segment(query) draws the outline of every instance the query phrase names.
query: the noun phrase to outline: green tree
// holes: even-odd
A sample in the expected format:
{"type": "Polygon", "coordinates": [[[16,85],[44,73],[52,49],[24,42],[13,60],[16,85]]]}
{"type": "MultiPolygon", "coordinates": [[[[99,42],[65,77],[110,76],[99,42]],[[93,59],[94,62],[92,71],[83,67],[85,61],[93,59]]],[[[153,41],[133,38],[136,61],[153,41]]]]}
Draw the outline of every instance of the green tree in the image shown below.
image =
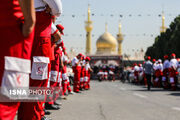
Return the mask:
{"type": "Polygon", "coordinates": [[[174,20],[170,25],[168,29],[167,29],[165,33],[161,33],[160,35],[156,37],[153,45],[149,47],[148,48],[145,54],[147,56],[151,56],[152,58],[159,59],[159,58],[163,59],[163,56],[166,55],[171,55],[169,54],[174,53],[178,56],[176,57],[180,57],[180,16],[179,16],[174,19],[174,20]]]}

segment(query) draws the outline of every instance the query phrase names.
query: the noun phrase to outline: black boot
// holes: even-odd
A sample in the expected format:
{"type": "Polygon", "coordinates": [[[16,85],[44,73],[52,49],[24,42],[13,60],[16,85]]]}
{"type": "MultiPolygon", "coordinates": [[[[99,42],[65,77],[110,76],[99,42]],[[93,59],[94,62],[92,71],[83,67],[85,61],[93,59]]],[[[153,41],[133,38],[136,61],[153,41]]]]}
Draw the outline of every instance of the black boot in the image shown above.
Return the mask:
{"type": "Polygon", "coordinates": [[[61,106],[62,104],[63,103],[59,103],[55,101],[54,104],[55,105],[61,106]]]}
{"type": "Polygon", "coordinates": [[[45,110],[47,109],[44,109],[45,115],[50,115],[51,113],[52,112],[45,110]]]}
{"type": "Polygon", "coordinates": [[[48,118],[44,116],[40,119],[43,120],[53,120],[50,118],[48,118]]]}
{"type": "Polygon", "coordinates": [[[45,104],[45,109],[48,110],[59,110],[61,108],[59,106],[51,104],[45,104]]]}

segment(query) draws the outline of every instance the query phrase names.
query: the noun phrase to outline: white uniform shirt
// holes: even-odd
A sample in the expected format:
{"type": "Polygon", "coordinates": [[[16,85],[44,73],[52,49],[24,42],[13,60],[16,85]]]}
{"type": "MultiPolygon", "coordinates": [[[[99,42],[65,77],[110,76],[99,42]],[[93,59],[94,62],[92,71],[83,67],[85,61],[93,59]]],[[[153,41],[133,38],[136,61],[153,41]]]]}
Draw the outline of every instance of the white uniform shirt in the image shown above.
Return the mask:
{"type": "Polygon", "coordinates": [[[72,61],[72,65],[74,68],[79,61],[77,58],[78,57],[74,57],[72,61]]]}
{"type": "Polygon", "coordinates": [[[165,60],[163,64],[163,69],[165,69],[170,68],[170,64],[169,60],[165,60]]]}
{"type": "Polygon", "coordinates": [[[103,71],[100,71],[96,74],[99,75],[103,75],[103,71]]]}
{"type": "Polygon", "coordinates": [[[62,4],[61,0],[34,0],[34,4],[35,8],[38,8],[43,7],[40,9],[36,9],[36,11],[44,11],[45,10],[45,6],[48,5],[51,9],[51,14],[57,16],[57,17],[61,15],[59,14],[62,14],[62,4]]]}
{"type": "Polygon", "coordinates": [[[170,63],[170,67],[172,67],[176,69],[178,66],[178,61],[175,59],[171,59],[170,63]]]}
{"type": "Polygon", "coordinates": [[[87,72],[90,68],[90,64],[88,62],[85,66],[85,69],[87,72]]]}
{"type": "Polygon", "coordinates": [[[158,70],[163,71],[163,67],[162,63],[160,63],[156,65],[156,70],[158,70]]]}
{"type": "Polygon", "coordinates": [[[143,67],[141,67],[143,66],[139,67],[139,71],[142,72],[143,72],[143,67]]]}
{"type": "Polygon", "coordinates": [[[134,71],[139,71],[139,67],[137,66],[135,66],[134,69],[134,71]]]}
{"type": "Polygon", "coordinates": [[[156,70],[157,68],[157,63],[154,63],[153,66],[153,70],[156,70]]]}
{"type": "Polygon", "coordinates": [[[85,66],[86,62],[84,59],[82,62],[81,60],[81,66],[85,66]]]}

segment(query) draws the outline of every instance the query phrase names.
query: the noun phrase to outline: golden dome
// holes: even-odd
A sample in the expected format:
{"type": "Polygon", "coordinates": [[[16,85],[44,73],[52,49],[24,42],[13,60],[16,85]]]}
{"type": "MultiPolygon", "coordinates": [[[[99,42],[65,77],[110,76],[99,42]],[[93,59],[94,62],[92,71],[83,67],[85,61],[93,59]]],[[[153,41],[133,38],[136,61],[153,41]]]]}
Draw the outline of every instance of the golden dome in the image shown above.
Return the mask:
{"type": "Polygon", "coordinates": [[[112,54],[117,52],[116,48],[117,46],[117,41],[109,32],[105,32],[104,34],[99,37],[96,43],[97,50],[97,54],[110,54],[108,53],[112,54]]]}

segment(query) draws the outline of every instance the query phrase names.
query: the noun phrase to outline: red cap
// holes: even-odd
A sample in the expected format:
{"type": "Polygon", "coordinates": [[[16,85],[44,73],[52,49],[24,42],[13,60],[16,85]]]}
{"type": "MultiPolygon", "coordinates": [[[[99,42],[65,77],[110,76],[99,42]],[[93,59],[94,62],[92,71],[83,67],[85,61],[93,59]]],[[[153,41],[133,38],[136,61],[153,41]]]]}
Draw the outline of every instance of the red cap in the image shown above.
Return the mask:
{"type": "Polygon", "coordinates": [[[137,66],[137,63],[132,64],[135,66],[137,66]]]}
{"type": "Polygon", "coordinates": [[[82,60],[86,59],[85,58],[84,54],[82,57],[82,60]]]}
{"type": "Polygon", "coordinates": [[[81,53],[79,53],[78,56],[82,57],[84,55],[81,53]]]}
{"type": "Polygon", "coordinates": [[[151,60],[151,57],[149,56],[146,58],[149,60],[151,60]]]}
{"type": "Polygon", "coordinates": [[[156,60],[154,59],[151,61],[156,62],[156,60]]]}
{"type": "Polygon", "coordinates": [[[86,61],[90,61],[91,60],[90,57],[86,57],[86,61]]]}
{"type": "Polygon", "coordinates": [[[165,54],[164,59],[168,59],[168,55],[166,55],[165,54]]]}
{"type": "Polygon", "coordinates": [[[171,55],[172,57],[176,57],[176,56],[173,52],[171,55]]]}
{"type": "Polygon", "coordinates": [[[63,31],[64,29],[64,28],[61,24],[57,24],[59,25],[56,25],[57,29],[59,30],[62,35],[64,35],[63,31]]]}

